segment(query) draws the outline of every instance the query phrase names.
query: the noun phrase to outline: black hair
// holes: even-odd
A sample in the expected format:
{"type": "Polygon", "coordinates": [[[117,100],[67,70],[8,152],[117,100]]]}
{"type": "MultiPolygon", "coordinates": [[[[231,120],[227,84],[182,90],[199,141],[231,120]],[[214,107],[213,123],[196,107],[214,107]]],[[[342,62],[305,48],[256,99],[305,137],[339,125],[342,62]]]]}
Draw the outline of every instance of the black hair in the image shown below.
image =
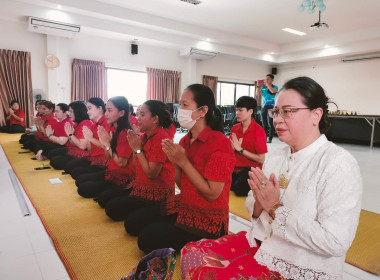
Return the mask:
{"type": "Polygon", "coordinates": [[[10,103],[10,107],[14,105],[13,104],[17,103],[17,104],[21,105],[20,104],[18,100],[12,100],[10,103]]]}
{"type": "Polygon", "coordinates": [[[132,104],[129,104],[129,111],[131,115],[136,116],[135,112],[134,114],[134,109],[132,104]]]}
{"type": "Polygon", "coordinates": [[[40,105],[45,101],[47,101],[42,99],[40,100],[36,100],[35,105],[40,105]]]}
{"type": "Polygon", "coordinates": [[[268,76],[273,80],[274,80],[274,75],[272,74],[268,74],[265,76],[269,77],[268,76]]]}
{"type": "Polygon", "coordinates": [[[84,120],[88,120],[89,118],[88,114],[87,113],[87,109],[86,105],[84,101],[74,101],[69,104],[69,107],[73,110],[75,118],[75,120],[72,120],[78,124],[84,120]]]}
{"type": "Polygon", "coordinates": [[[131,126],[129,120],[129,104],[127,99],[123,96],[116,96],[109,99],[108,102],[110,102],[120,111],[124,111],[124,115],[117,120],[117,128],[115,133],[112,138],[111,143],[111,148],[114,153],[116,153],[117,140],[120,133],[123,129],[131,129],[131,126]]]}
{"type": "Polygon", "coordinates": [[[69,110],[69,106],[67,104],[63,103],[59,103],[55,106],[58,106],[64,113],[68,111],[69,110]]]}
{"type": "Polygon", "coordinates": [[[323,110],[323,114],[319,123],[319,129],[321,133],[326,133],[330,127],[330,121],[328,117],[328,113],[327,111],[328,107],[329,99],[326,95],[324,90],[317,82],[312,79],[308,77],[297,77],[286,82],[282,88],[281,91],[289,89],[292,89],[298,92],[302,97],[303,102],[307,107],[311,109],[322,108],[323,110]]]}
{"type": "Polygon", "coordinates": [[[251,108],[253,111],[251,115],[252,117],[253,118],[256,112],[257,106],[257,101],[253,97],[247,96],[241,96],[236,102],[235,107],[238,108],[246,108],[248,112],[251,108]]]}
{"type": "Polygon", "coordinates": [[[54,103],[50,101],[45,100],[40,104],[42,105],[51,110],[53,111],[51,112],[53,112],[55,108],[55,104],[54,103]]]}
{"type": "Polygon", "coordinates": [[[159,121],[158,125],[163,127],[166,128],[170,127],[170,126],[173,122],[170,112],[169,112],[166,104],[158,100],[149,100],[143,103],[148,107],[148,108],[151,114],[151,117],[158,116],[159,121]]]}
{"type": "Polygon", "coordinates": [[[106,110],[104,101],[101,98],[95,97],[88,99],[88,102],[94,105],[98,108],[101,107],[103,112],[103,114],[104,114],[106,110]]]}
{"type": "Polygon", "coordinates": [[[208,106],[208,111],[206,115],[206,124],[211,127],[212,130],[219,131],[224,133],[224,129],[223,120],[220,110],[216,107],[215,103],[215,99],[213,91],[207,86],[200,84],[193,84],[184,89],[191,91],[193,94],[194,101],[197,103],[197,107],[208,106]]]}

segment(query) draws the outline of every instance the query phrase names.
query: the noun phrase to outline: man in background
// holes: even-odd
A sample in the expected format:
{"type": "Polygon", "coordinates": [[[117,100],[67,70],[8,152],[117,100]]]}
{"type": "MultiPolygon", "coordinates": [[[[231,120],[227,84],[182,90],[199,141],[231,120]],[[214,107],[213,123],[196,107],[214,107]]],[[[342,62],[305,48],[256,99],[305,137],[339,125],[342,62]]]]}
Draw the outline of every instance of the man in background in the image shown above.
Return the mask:
{"type": "Polygon", "coordinates": [[[268,110],[274,107],[275,100],[275,96],[278,91],[278,86],[273,85],[274,76],[272,74],[268,74],[264,80],[258,81],[256,89],[256,94],[255,94],[257,101],[261,96],[261,118],[263,127],[267,137],[267,143],[271,143],[274,134],[273,119],[269,117],[268,110]]]}

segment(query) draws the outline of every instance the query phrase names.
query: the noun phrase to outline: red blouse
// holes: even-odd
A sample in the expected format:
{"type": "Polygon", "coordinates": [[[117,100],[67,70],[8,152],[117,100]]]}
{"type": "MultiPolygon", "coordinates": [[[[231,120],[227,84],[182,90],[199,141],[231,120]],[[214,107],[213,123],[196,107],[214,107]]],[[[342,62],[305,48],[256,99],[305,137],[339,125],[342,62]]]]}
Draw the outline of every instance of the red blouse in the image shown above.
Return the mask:
{"type": "MultiPolygon", "coordinates": [[[[44,121],[44,126],[45,130],[48,125],[49,125],[54,129],[58,123],[58,121],[52,113],[51,115],[47,116],[41,116],[41,120],[42,118],[44,121]]],[[[50,141],[48,137],[44,135],[38,130],[35,136],[36,139],[42,141],[50,141]]]]}
{"type": "Polygon", "coordinates": [[[165,129],[171,139],[173,139],[176,132],[176,126],[175,128],[174,124],[172,124],[167,128],[165,129]]]}
{"type": "MultiPolygon", "coordinates": [[[[109,160],[105,175],[105,179],[112,181],[121,186],[126,184],[130,181],[133,176],[134,171],[133,168],[133,152],[128,142],[127,137],[127,129],[125,129],[120,132],[117,139],[116,152],[119,157],[129,158],[127,164],[124,168],[118,166],[113,159],[109,160]]],[[[110,130],[114,135],[116,133],[116,129],[113,126],[110,130]]]]}
{"type": "MultiPolygon", "coordinates": [[[[235,133],[238,139],[243,138],[242,144],[242,148],[252,153],[259,154],[263,154],[268,152],[266,142],[266,135],[264,129],[252,119],[251,123],[243,134],[243,128],[241,123],[236,124],[232,127],[231,131],[230,140],[232,133],[235,133]]],[[[236,167],[257,167],[262,168],[262,164],[252,161],[235,151],[236,163],[236,167]]]]}
{"type": "Polygon", "coordinates": [[[155,179],[149,179],[144,172],[137,157],[135,160],[136,171],[136,178],[127,188],[133,188],[130,196],[139,198],[139,199],[147,201],[163,201],[174,197],[175,192],[174,171],[174,166],[167,157],[165,153],[163,152],[161,143],[163,139],[172,139],[163,127],[159,126],[153,131],[149,137],[144,133],[144,134],[140,136],[143,145],[142,149],[146,157],[149,162],[157,162],[164,163],[159,174],[155,179]]]}
{"type": "MultiPolygon", "coordinates": [[[[64,127],[66,123],[70,123],[74,128],[75,124],[69,117],[66,117],[65,119],[60,122],[58,122],[54,128],[54,136],[59,137],[68,137],[68,136],[65,131],[64,127]]],[[[65,145],[67,147],[71,146],[73,145],[69,142],[71,141],[67,141],[65,145]]]]}
{"type": "MultiPolygon", "coordinates": [[[[99,140],[98,132],[97,131],[99,126],[103,126],[108,133],[110,130],[110,125],[111,124],[107,123],[105,116],[103,115],[92,127],[92,129],[93,135],[95,139],[99,140]]],[[[91,156],[105,155],[104,154],[104,149],[100,148],[97,146],[93,144],[91,144],[91,156]]]]}
{"type": "Polygon", "coordinates": [[[183,171],[181,175],[181,194],[176,198],[179,200],[178,207],[178,216],[176,221],[176,225],[186,230],[200,235],[207,238],[219,237],[223,226],[225,232],[228,232],[229,212],[229,194],[231,183],[232,174],[235,164],[235,159],[229,139],[223,133],[213,130],[207,126],[199,135],[197,139],[190,145],[191,131],[180,140],[180,145],[185,149],[188,158],[196,170],[207,180],[219,182],[224,182],[224,187],[219,197],[213,201],[209,201],[203,196],[202,196],[183,171]]]}
{"type": "MultiPolygon", "coordinates": [[[[11,118],[9,120],[9,125],[20,125],[24,127],[25,127],[25,112],[21,109],[18,110],[13,113],[20,118],[24,119],[22,120],[24,121],[20,121],[16,120],[12,115],[11,118]]],[[[11,114],[9,113],[6,115],[8,116],[11,114]]]]}
{"type": "Polygon", "coordinates": [[[136,117],[132,115],[129,116],[129,121],[131,126],[134,125],[138,126],[138,121],[136,117]]]}
{"type": "MultiPolygon", "coordinates": [[[[94,124],[91,120],[87,120],[87,119],[82,121],[78,124],[76,124],[75,129],[74,135],[79,139],[84,139],[83,131],[83,127],[85,126],[87,127],[91,130],[94,124]]],[[[85,157],[90,155],[90,152],[87,150],[83,150],[76,146],[72,145],[68,147],[67,155],[79,158],[80,157],[85,157]]]]}

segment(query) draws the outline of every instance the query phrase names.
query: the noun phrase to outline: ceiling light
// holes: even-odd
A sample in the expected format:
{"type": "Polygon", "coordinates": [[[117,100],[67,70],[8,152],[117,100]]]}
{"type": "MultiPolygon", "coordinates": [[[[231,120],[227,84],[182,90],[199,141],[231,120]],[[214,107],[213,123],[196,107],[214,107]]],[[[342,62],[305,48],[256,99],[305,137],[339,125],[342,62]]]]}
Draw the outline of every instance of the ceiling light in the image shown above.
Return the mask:
{"type": "Polygon", "coordinates": [[[321,22],[321,11],[319,11],[319,18],[318,22],[315,23],[310,26],[310,29],[314,30],[317,29],[325,29],[329,28],[329,25],[325,23],[321,22]]]}
{"type": "Polygon", "coordinates": [[[180,0],[180,1],[188,3],[195,5],[197,5],[201,3],[201,1],[197,0],[180,0]]]}
{"type": "Polygon", "coordinates": [[[282,30],[287,32],[301,36],[307,35],[306,34],[306,33],[299,31],[289,28],[283,28],[282,30]]]}

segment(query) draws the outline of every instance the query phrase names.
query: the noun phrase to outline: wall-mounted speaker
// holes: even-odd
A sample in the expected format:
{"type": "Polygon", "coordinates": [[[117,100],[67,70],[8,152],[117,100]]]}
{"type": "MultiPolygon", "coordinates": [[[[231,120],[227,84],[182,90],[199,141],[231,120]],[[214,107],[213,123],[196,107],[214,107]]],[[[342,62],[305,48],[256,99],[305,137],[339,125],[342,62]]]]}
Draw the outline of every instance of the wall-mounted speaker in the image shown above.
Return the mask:
{"type": "Polygon", "coordinates": [[[272,67],[272,72],[271,70],[272,75],[276,75],[277,73],[277,67],[272,67]]]}
{"type": "Polygon", "coordinates": [[[131,54],[133,55],[137,55],[138,53],[138,45],[133,43],[131,45],[131,54]]]}

